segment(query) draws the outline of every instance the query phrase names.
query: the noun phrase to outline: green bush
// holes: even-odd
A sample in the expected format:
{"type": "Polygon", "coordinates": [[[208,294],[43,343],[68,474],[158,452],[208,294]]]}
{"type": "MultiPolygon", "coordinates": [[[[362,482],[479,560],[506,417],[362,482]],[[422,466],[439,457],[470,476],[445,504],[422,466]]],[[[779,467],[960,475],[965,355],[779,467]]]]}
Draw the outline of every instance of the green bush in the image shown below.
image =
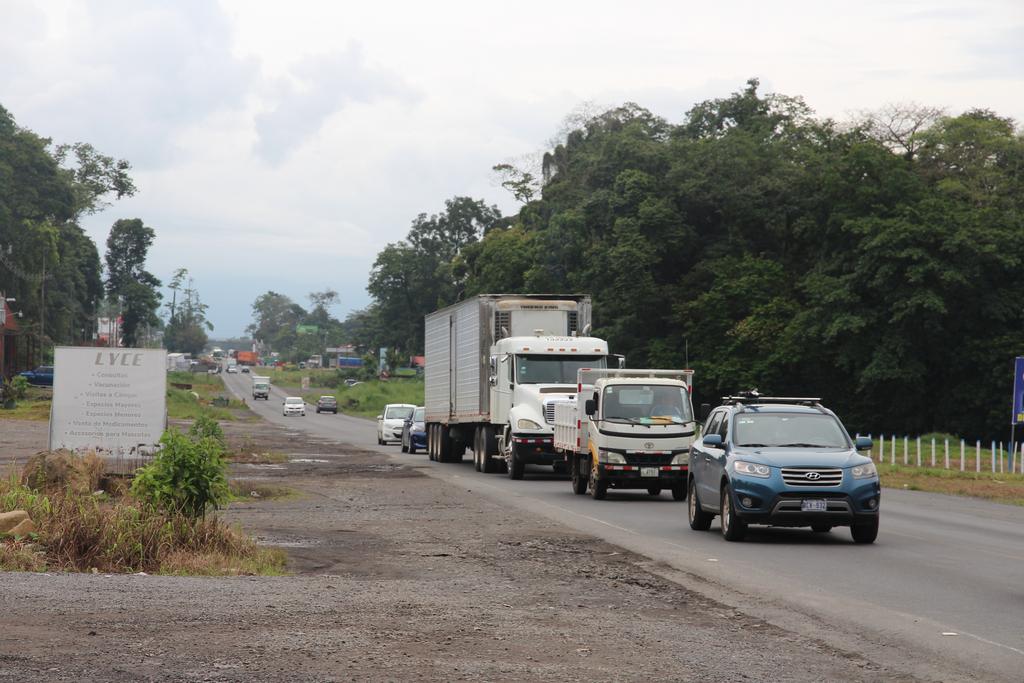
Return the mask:
{"type": "Polygon", "coordinates": [[[28,380],[24,377],[19,375],[11,378],[11,393],[16,400],[24,400],[27,395],[29,384],[28,380]]]}
{"type": "Polygon", "coordinates": [[[219,442],[222,448],[226,447],[225,437],[218,421],[209,415],[204,414],[196,418],[189,430],[189,436],[196,440],[204,438],[210,438],[219,442]]]}
{"type": "Polygon", "coordinates": [[[194,519],[204,516],[208,508],[215,508],[228,502],[230,498],[226,474],[226,464],[223,458],[224,449],[222,443],[211,437],[193,438],[168,429],[161,439],[162,447],[152,463],[139,470],[134,479],[131,488],[132,494],[153,507],[172,513],[180,513],[194,519]]]}

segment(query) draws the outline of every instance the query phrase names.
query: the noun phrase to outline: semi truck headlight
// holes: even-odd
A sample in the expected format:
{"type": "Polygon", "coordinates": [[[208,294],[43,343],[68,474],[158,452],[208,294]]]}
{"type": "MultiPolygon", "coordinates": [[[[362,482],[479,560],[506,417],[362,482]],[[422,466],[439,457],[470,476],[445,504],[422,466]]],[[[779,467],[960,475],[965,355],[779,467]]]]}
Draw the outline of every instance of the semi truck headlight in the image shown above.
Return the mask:
{"type": "Polygon", "coordinates": [[[532,420],[526,419],[519,419],[517,422],[517,428],[519,429],[536,430],[541,429],[541,425],[536,422],[532,420]]]}
{"type": "Polygon", "coordinates": [[[671,464],[675,465],[679,465],[688,464],[689,460],[689,451],[677,454],[672,458],[671,464]]]}
{"type": "Polygon", "coordinates": [[[598,450],[598,461],[602,463],[613,464],[627,464],[623,454],[616,453],[603,450],[598,450]]]}
{"type": "Polygon", "coordinates": [[[770,468],[765,465],[736,460],[733,464],[734,471],[737,473],[762,478],[768,478],[770,475],[770,468]]]}
{"type": "Polygon", "coordinates": [[[856,466],[851,469],[851,473],[854,479],[859,479],[876,478],[878,475],[876,466],[872,461],[861,465],[856,466]]]}

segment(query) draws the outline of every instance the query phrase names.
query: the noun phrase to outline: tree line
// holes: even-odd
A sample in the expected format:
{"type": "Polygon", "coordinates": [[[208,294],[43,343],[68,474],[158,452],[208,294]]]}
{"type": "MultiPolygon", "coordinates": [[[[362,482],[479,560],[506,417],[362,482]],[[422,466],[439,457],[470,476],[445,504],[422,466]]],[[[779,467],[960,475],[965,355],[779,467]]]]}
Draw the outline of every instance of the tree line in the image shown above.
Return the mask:
{"type": "Polygon", "coordinates": [[[1024,139],[1013,120],[983,109],[954,115],[920,105],[893,105],[843,123],[817,116],[801,97],[761,93],[756,79],[734,94],[697,104],[675,124],[631,103],[574,122],[536,169],[496,165],[504,184],[523,204],[516,215],[505,217],[482,202],[463,197],[450,199],[441,214],[416,217],[407,238],[380,251],[369,278],[370,306],[346,319],[367,345],[422,351],[424,314],[480,292],[585,292],[594,296],[594,334],[608,339],[614,352],[627,354],[630,367],[694,367],[702,401],[751,387],[775,394],[819,396],[855,429],[918,432],[938,430],[979,437],[1001,435],[1008,429],[1013,356],[1024,353],[1024,139]]]}
{"type": "MultiPolygon", "coordinates": [[[[46,359],[55,345],[92,344],[100,318],[122,318],[122,342],[126,347],[155,342],[164,331],[175,350],[199,352],[206,343],[205,309],[191,284],[184,307],[188,314],[184,319],[172,303],[166,328],[159,314],[162,281],[146,269],[146,260],[156,232],[140,219],[119,219],[112,224],[102,261],[96,244],[79,225],[82,218],[108,208],[112,201],[135,195],[130,162],[104,155],[87,143],[57,144],[17,124],[11,113],[0,105],[0,291],[11,300],[23,333],[36,339],[46,359]]],[[[175,293],[181,282],[180,270],[171,281],[175,293]]]]}

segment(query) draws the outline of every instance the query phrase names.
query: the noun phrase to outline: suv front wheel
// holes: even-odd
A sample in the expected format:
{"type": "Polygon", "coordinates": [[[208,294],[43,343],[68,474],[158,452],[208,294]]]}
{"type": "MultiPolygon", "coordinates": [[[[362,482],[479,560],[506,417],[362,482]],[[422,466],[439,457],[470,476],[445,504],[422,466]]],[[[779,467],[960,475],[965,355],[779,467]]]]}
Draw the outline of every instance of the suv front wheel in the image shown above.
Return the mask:
{"type": "Polygon", "coordinates": [[[879,527],[879,519],[876,515],[871,521],[855,523],[850,527],[852,537],[855,543],[862,544],[871,544],[876,540],[879,527]]]}
{"type": "Polygon", "coordinates": [[[722,487],[721,496],[721,528],[723,537],[728,541],[742,541],[746,534],[747,529],[747,525],[736,513],[730,485],[726,484],[722,487]]]}
{"type": "Polygon", "coordinates": [[[688,518],[691,529],[701,531],[707,531],[710,527],[713,518],[712,514],[708,513],[702,509],[695,489],[695,482],[693,477],[690,477],[688,483],[688,518]]]}

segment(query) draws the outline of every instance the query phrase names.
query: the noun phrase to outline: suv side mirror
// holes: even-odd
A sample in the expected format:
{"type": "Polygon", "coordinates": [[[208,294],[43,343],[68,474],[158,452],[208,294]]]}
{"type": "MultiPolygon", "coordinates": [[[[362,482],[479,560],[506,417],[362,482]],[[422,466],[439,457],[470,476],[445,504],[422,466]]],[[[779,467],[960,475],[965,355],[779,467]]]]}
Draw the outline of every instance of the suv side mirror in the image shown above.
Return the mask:
{"type": "Polygon", "coordinates": [[[722,436],[718,433],[705,435],[702,441],[704,446],[711,447],[720,448],[723,443],[722,436]]]}
{"type": "Polygon", "coordinates": [[[707,403],[703,403],[700,407],[700,419],[702,422],[706,421],[711,411],[711,405],[707,403]]]}
{"type": "Polygon", "coordinates": [[[585,411],[588,416],[593,416],[596,412],[596,403],[594,399],[587,399],[585,402],[585,411]]]}
{"type": "Polygon", "coordinates": [[[383,415],[377,415],[376,419],[379,420],[381,420],[383,417],[383,415]]]}
{"type": "Polygon", "coordinates": [[[871,450],[873,445],[872,439],[870,437],[858,436],[855,441],[855,449],[859,451],[867,450],[871,450]]]}

